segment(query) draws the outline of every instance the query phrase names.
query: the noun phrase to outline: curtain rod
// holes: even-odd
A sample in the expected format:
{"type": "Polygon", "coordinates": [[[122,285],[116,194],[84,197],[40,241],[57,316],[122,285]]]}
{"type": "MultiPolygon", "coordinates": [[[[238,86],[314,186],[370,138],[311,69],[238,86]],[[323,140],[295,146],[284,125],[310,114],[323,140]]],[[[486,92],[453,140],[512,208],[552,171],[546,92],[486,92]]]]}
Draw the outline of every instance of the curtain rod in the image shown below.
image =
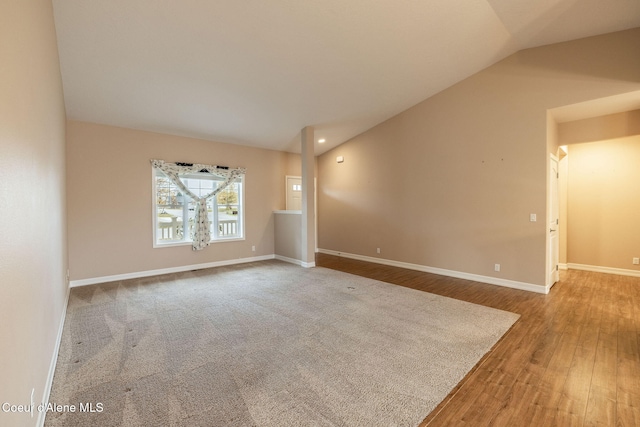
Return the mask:
{"type": "MultiPolygon", "coordinates": [[[[193,166],[193,163],[177,162],[174,163],[179,166],[184,166],[189,167],[193,166]]],[[[220,166],[216,165],[215,168],[218,169],[227,170],[230,168],[227,166],[220,166]]],[[[198,172],[210,172],[206,169],[203,169],[198,172]]]]}

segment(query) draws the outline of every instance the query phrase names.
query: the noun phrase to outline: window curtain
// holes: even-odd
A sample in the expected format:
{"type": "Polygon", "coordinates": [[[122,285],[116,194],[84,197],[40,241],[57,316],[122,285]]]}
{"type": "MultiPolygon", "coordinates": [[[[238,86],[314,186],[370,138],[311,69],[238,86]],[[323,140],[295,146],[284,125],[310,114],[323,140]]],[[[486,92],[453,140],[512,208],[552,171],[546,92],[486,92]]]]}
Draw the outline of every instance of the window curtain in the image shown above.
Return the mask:
{"type": "Polygon", "coordinates": [[[231,168],[201,164],[179,163],[167,163],[162,160],[151,160],[152,166],[157,169],[163,172],[167,177],[196,203],[193,243],[193,250],[201,250],[210,245],[210,224],[206,205],[208,199],[216,195],[245,174],[246,170],[243,168],[231,168]],[[218,186],[215,190],[201,197],[196,195],[188,189],[180,179],[181,175],[197,174],[198,173],[207,173],[223,179],[222,184],[218,186]]]}

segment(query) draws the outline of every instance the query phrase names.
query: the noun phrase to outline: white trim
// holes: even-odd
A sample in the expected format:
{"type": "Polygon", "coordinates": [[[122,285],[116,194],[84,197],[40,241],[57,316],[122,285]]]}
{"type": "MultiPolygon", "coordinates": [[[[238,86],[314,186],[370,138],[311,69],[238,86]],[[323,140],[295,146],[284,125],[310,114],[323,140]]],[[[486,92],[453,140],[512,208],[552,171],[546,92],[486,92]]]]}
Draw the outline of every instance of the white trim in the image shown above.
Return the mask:
{"type": "Polygon", "coordinates": [[[276,214],[302,214],[302,211],[300,210],[274,210],[273,213],[276,214]]]}
{"type": "MultiPolygon", "coordinates": [[[[184,240],[186,241],[169,241],[166,243],[154,243],[153,249],[171,247],[188,246],[192,246],[193,242],[184,240]]],[[[212,244],[231,242],[244,241],[247,239],[244,237],[231,237],[229,238],[225,238],[211,239],[210,242],[212,244]]]]}
{"type": "MultiPolygon", "coordinates": [[[[62,338],[63,330],[65,322],[70,293],[70,286],[67,286],[67,289],[65,301],[62,311],[61,317],[55,344],[50,364],[49,371],[45,385],[41,402],[43,405],[48,403],[53,382],[60,347],[62,338]]],[[[44,426],[47,411],[39,411],[36,426],[40,427],[44,426]]]]}
{"type": "Polygon", "coordinates": [[[300,260],[276,254],[274,257],[279,260],[282,261],[297,265],[306,268],[312,268],[316,266],[315,262],[304,262],[300,260]]]}
{"type": "Polygon", "coordinates": [[[595,272],[609,274],[621,275],[625,276],[640,277],[640,270],[636,270],[615,268],[610,267],[598,266],[587,265],[574,263],[567,263],[568,269],[572,269],[579,270],[595,272]]]}
{"type": "MultiPolygon", "coordinates": [[[[557,267],[559,270],[558,263],[554,266],[552,261],[555,261],[559,263],[560,251],[560,227],[559,220],[555,226],[556,233],[556,245],[554,245],[557,250],[557,260],[550,259],[553,252],[553,248],[551,248],[551,231],[546,234],[545,246],[546,246],[545,256],[546,260],[545,274],[546,276],[545,281],[547,289],[551,287],[557,282],[550,283],[552,279],[552,272],[556,271],[557,267]]],[[[553,203],[552,196],[553,192],[551,191],[552,183],[549,173],[551,169],[550,161],[554,161],[556,164],[558,175],[556,178],[558,185],[555,203],[557,204],[558,214],[558,221],[560,216],[560,202],[559,173],[559,159],[554,153],[550,153],[550,160],[547,164],[547,179],[546,183],[547,191],[547,203],[545,224],[548,229],[551,226],[550,221],[553,214],[552,209],[553,203]]],[[[553,276],[559,280],[559,274],[555,272],[553,276]]]]}
{"type": "Polygon", "coordinates": [[[275,256],[274,254],[274,258],[281,261],[293,264],[300,266],[302,266],[302,261],[297,259],[292,258],[276,254],[275,256]]]}
{"type": "MultiPolygon", "coordinates": [[[[185,241],[173,242],[169,241],[166,243],[158,243],[153,246],[154,249],[170,247],[188,246],[192,246],[193,242],[191,241],[185,241]]],[[[228,238],[210,239],[211,244],[230,242],[244,241],[247,239],[243,237],[232,237],[228,238]]]]}
{"type": "Polygon", "coordinates": [[[568,264],[564,263],[559,263],[558,266],[559,270],[568,270],[568,264]]]}
{"type": "Polygon", "coordinates": [[[74,280],[70,282],[70,287],[76,287],[90,285],[115,281],[133,279],[158,275],[202,269],[253,262],[274,259],[276,255],[269,255],[218,261],[206,263],[174,267],[152,270],[99,277],[86,279],[74,280]]]}
{"type": "Polygon", "coordinates": [[[446,276],[458,278],[506,287],[533,292],[547,294],[549,293],[550,287],[537,285],[529,283],[467,273],[427,266],[403,262],[348,253],[324,249],[319,249],[319,252],[326,254],[370,262],[387,265],[419,271],[446,276]]]}
{"type": "Polygon", "coordinates": [[[157,197],[156,174],[156,169],[151,165],[151,173],[152,193],[151,191],[152,199],[151,207],[152,211],[151,213],[152,231],[152,247],[155,248],[157,240],[157,225],[156,221],[157,221],[156,217],[157,207],[157,197]]]}

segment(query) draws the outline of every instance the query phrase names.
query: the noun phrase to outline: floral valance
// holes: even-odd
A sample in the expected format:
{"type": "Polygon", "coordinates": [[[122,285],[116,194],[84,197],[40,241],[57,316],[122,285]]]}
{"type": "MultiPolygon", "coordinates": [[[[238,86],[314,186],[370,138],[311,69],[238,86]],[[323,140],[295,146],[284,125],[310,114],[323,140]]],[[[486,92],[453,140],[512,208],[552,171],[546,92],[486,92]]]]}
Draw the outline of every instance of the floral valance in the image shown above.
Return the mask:
{"type": "Polygon", "coordinates": [[[208,199],[216,195],[245,174],[246,170],[243,168],[231,168],[224,166],[215,166],[203,164],[179,163],[168,163],[162,160],[151,160],[152,166],[161,171],[182,191],[189,196],[192,200],[196,201],[195,220],[195,224],[193,239],[193,250],[202,250],[210,244],[210,226],[206,204],[208,199]],[[184,184],[179,176],[198,174],[196,173],[207,173],[223,179],[223,182],[212,192],[203,196],[199,196],[190,191],[184,184]]]}

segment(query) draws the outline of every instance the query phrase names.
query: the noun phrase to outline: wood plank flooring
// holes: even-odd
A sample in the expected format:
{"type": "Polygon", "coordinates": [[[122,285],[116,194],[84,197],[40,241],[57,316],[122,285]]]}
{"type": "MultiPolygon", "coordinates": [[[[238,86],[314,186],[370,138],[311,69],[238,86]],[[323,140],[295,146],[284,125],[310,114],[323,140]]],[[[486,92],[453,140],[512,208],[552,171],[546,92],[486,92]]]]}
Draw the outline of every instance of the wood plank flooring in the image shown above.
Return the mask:
{"type": "Polygon", "coordinates": [[[573,270],[561,272],[561,278],[548,295],[538,294],[323,254],[317,254],[316,265],[517,313],[522,317],[493,349],[476,367],[423,422],[421,426],[640,426],[640,278],[604,274],[573,270]]]}

